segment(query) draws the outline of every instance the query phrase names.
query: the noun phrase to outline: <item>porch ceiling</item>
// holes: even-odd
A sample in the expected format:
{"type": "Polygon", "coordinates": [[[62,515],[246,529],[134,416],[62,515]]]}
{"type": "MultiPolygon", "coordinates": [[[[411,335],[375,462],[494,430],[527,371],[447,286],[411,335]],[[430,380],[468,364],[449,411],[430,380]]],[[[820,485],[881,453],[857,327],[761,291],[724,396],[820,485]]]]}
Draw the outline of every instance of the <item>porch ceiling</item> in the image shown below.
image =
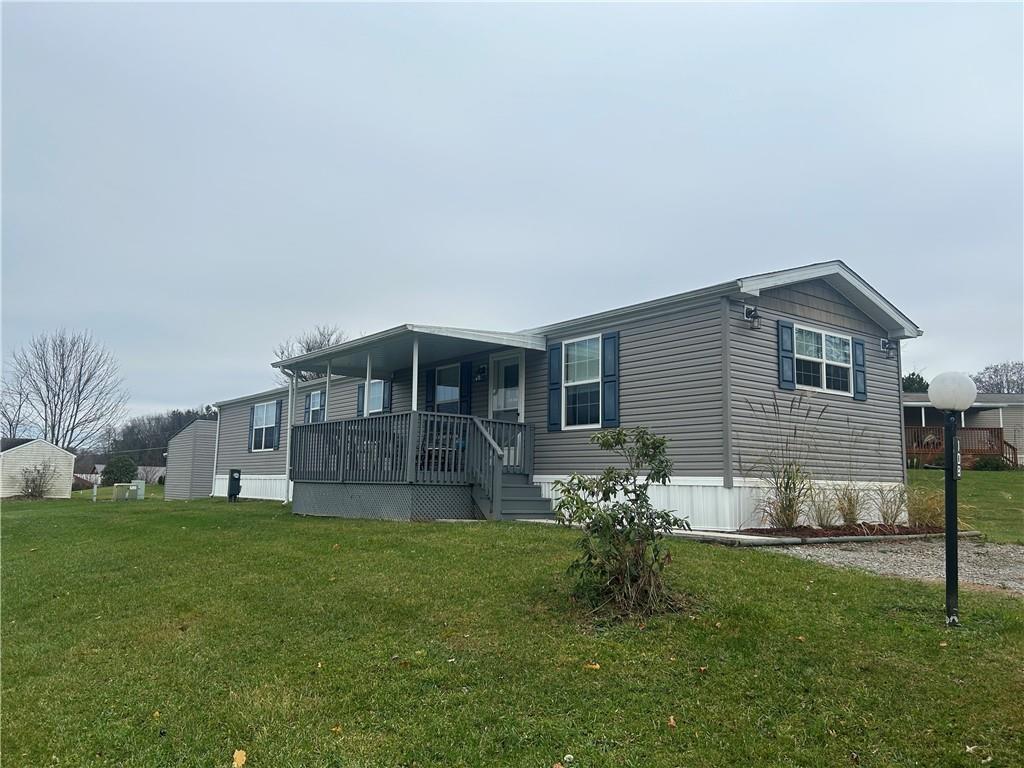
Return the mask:
{"type": "Polygon", "coordinates": [[[365,376],[367,359],[369,355],[374,377],[392,374],[397,371],[411,368],[414,339],[419,341],[419,364],[423,366],[445,360],[472,355],[503,347],[543,350],[547,348],[544,335],[525,333],[507,333],[478,330],[406,324],[308,354],[273,363],[276,368],[326,374],[329,363],[332,374],[359,377],[365,376]]]}

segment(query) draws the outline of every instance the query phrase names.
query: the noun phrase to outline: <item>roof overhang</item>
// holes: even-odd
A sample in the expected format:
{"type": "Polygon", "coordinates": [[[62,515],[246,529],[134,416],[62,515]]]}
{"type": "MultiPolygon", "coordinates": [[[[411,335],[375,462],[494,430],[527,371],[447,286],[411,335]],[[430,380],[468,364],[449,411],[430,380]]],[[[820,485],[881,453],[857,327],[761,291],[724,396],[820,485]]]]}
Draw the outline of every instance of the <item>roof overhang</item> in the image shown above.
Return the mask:
{"type": "Polygon", "coordinates": [[[412,368],[413,340],[418,342],[418,358],[421,365],[435,363],[504,347],[538,350],[546,350],[545,336],[532,333],[509,333],[446,327],[405,324],[314,352],[273,363],[274,367],[286,370],[326,374],[329,366],[331,374],[358,377],[365,376],[369,358],[374,376],[392,374],[397,371],[412,368]]]}
{"type": "Polygon", "coordinates": [[[922,330],[883,296],[843,262],[836,260],[742,278],[736,281],[738,298],[758,297],[762,291],[810,280],[822,280],[841,294],[855,306],[886,330],[889,339],[902,339],[915,338],[922,335],[922,330]]]}
{"type": "MultiPolygon", "coordinates": [[[[969,406],[969,409],[984,410],[1003,409],[1009,407],[1009,403],[976,402],[969,406]]],[[[903,407],[908,408],[936,408],[930,401],[909,401],[904,398],[903,407]]]]}

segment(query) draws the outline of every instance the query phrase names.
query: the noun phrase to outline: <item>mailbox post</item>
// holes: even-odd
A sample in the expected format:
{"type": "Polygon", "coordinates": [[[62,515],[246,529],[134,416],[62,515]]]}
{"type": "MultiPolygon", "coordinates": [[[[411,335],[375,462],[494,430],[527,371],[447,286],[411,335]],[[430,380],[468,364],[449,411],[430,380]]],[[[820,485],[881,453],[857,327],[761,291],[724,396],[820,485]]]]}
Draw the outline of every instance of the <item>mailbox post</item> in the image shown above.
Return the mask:
{"type": "Polygon", "coordinates": [[[956,430],[958,414],[968,409],[975,401],[977,394],[974,382],[966,374],[951,372],[938,374],[929,386],[929,399],[932,405],[944,412],[945,527],[946,626],[957,626],[959,622],[958,589],[958,538],[957,485],[962,473],[961,455],[956,430]]]}

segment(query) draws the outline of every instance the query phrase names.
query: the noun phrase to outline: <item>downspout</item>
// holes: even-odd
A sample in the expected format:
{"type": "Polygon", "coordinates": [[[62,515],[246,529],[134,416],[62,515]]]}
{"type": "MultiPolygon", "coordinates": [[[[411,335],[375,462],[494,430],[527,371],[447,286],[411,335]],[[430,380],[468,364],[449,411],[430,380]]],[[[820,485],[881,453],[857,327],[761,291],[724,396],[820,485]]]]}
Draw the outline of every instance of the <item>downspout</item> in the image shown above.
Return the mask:
{"type": "Polygon", "coordinates": [[[215,436],[215,444],[213,468],[213,473],[210,496],[212,499],[215,495],[217,471],[217,466],[219,455],[219,438],[221,422],[221,414],[218,407],[214,406],[213,410],[217,412],[217,424],[215,436]]]}

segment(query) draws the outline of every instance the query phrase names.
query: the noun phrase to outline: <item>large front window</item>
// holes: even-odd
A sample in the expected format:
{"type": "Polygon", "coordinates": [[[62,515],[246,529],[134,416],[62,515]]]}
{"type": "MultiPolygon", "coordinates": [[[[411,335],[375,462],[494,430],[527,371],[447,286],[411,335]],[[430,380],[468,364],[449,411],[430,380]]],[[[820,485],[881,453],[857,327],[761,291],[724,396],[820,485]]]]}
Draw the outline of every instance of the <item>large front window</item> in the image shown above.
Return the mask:
{"type": "Polygon", "coordinates": [[[794,330],[796,380],[797,386],[835,392],[851,393],[851,349],[852,343],[850,338],[804,327],[796,326],[794,330]]]}
{"type": "Polygon", "coordinates": [[[383,411],[384,384],[383,380],[373,380],[370,382],[368,414],[379,413],[383,411]]]}
{"type": "Polygon", "coordinates": [[[277,424],[277,402],[268,402],[255,405],[253,411],[253,423],[251,439],[251,450],[256,451],[271,450],[275,448],[277,424]]]}
{"type": "Polygon", "coordinates": [[[580,428],[600,426],[601,370],[601,336],[587,338],[563,343],[563,377],[564,403],[563,424],[564,428],[580,428]]]}
{"type": "Polygon", "coordinates": [[[438,368],[436,372],[435,405],[437,412],[448,413],[459,413],[460,407],[460,366],[457,364],[438,368]]]}

